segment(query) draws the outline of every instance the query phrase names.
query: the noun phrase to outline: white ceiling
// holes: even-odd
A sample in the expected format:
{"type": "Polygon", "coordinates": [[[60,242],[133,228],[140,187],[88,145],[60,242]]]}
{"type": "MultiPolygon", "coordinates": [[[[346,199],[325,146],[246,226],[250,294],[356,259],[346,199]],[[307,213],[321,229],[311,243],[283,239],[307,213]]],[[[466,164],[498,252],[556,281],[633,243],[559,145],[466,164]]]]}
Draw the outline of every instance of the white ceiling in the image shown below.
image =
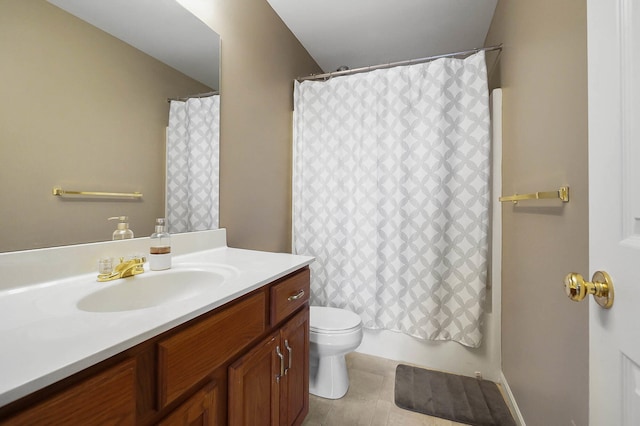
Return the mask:
{"type": "MultiPolygon", "coordinates": [[[[466,50],[482,47],[498,0],[266,0],[325,72],[335,71],[340,65],[355,68],[466,50]]],[[[210,28],[180,5],[184,0],[47,0],[58,6],[108,32],[213,88],[218,88],[219,38],[210,28]]]]}
{"type": "Polygon", "coordinates": [[[266,0],[325,72],[335,71],[340,65],[355,68],[466,50],[482,47],[498,0],[266,0]]]}
{"type": "Polygon", "coordinates": [[[51,3],[110,34],[172,67],[214,89],[219,89],[220,36],[179,3],[173,0],[47,0],[51,3]]]}

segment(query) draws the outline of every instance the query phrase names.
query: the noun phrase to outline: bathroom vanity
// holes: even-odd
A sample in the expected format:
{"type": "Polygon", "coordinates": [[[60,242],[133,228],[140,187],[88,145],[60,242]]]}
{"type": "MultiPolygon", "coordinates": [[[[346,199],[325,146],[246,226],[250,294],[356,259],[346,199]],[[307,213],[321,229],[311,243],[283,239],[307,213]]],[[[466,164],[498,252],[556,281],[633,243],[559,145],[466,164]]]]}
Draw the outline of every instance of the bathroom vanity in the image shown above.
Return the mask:
{"type": "MultiPolygon", "coordinates": [[[[3,349],[0,359],[0,424],[105,424],[172,425],[195,424],[221,425],[252,424],[290,425],[302,423],[308,411],[309,325],[309,257],[233,249],[220,244],[225,234],[210,234],[218,247],[194,251],[175,257],[172,272],[177,280],[219,274],[215,285],[192,288],[186,284],[187,292],[167,293],[158,277],[164,272],[150,272],[111,283],[95,283],[95,274],[0,290],[0,310],[6,308],[0,333],[3,349]],[[135,286],[145,274],[151,283],[157,284],[162,296],[150,305],[120,305],[117,299],[109,300],[113,287],[121,295],[118,285],[135,286]],[[82,304],[97,291],[103,292],[96,301],[82,304]]],[[[16,262],[16,253],[0,255],[0,268],[29,263],[29,259],[16,262]]],[[[106,244],[115,251],[126,246],[111,243],[84,245],[84,252],[104,252],[106,244]]]]}

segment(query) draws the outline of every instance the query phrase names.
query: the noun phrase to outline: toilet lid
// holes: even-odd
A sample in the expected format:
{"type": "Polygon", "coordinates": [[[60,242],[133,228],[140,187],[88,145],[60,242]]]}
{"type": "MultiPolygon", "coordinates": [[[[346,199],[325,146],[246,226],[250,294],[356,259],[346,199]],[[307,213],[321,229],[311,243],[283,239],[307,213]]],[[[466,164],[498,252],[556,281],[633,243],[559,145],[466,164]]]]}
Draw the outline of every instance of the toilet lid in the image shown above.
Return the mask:
{"type": "Polygon", "coordinates": [[[324,333],[332,332],[335,333],[342,333],[350,331],[361,326],[361,319],[359,315],[348,310],[331,307],[311,306],[310,309],[310,330],[317,332],[324,333]]]}

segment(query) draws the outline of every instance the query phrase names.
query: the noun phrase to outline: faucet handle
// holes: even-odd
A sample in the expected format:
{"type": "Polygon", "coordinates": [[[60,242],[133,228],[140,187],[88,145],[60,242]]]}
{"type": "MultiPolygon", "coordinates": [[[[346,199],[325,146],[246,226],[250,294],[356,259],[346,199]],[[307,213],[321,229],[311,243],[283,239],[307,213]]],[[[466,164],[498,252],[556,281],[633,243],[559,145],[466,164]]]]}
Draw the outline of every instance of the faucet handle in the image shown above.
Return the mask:
{"type": "Polygon", "coordinates": [[[113,271],[113,258],[109,257],[103,257],[105,258],[100,258],[98,261],[98,272],[103,275],[112,273],[113,271]]]}
{"type": "Polygon", "coordinates": [[[146,261],[146,256],[140,253],[134,253],[136,254],[131,254],[125,257],[121,257],[120,260],[121,263],[126,262],[141,263],[145,263],[146,261]]]}

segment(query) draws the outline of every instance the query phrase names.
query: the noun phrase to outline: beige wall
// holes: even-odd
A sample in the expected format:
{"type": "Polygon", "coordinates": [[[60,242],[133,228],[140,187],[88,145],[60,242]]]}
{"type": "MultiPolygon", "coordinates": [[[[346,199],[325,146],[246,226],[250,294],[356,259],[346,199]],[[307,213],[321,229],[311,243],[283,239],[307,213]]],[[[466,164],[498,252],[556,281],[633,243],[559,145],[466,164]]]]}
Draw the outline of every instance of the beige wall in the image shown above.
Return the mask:
{"type": "Polygon", "coordinates": [[[562,277],[570,271],[588,273],[587,103],[586,0],[546,0],[528,1],[500,0],[485,44],[504,43],[497,78],[504,90],[503,135],[503,193],[509,194],[553,189],[567,183],[571,188],[571,202],[562,206],[555,202],[528,202],[516,207],[510,204],[503,205],[502,350],[503,371],[527,425],[586,425],[588,393],[588,305],[570,302],[563,293],[562,277]]]}
{"type": "Polygon", "coordinates": [[[148,236],[153,230],[154,218],[164,216],[165,133],[168,117],[167,97],[202,92],[208,88],[152,58],[42,0],[3,0],[0,4],[0,99],[0,219],[3,223],[0,238],[0,252],[110,239],[116,224],[107,222],[108,216],[128,215],[136,236],[148,236]],[[140,191],[145,195],[142,202],[63,200],[51,194],[55,184],[71,190],[94,191],[140,191]]]}
{"type": "Polygon", "coordinates": [[[209,0],[208,7],[197,14],[221,35],[222,47],[221,91],[222,95],[221,126],[220,225],[228,229],[228,242],[230,246],[271,251],[290,251],[291,204],[292,113],[293,78],[320,71],[317,65],[287,28],[265,0],[209,0]]]}

